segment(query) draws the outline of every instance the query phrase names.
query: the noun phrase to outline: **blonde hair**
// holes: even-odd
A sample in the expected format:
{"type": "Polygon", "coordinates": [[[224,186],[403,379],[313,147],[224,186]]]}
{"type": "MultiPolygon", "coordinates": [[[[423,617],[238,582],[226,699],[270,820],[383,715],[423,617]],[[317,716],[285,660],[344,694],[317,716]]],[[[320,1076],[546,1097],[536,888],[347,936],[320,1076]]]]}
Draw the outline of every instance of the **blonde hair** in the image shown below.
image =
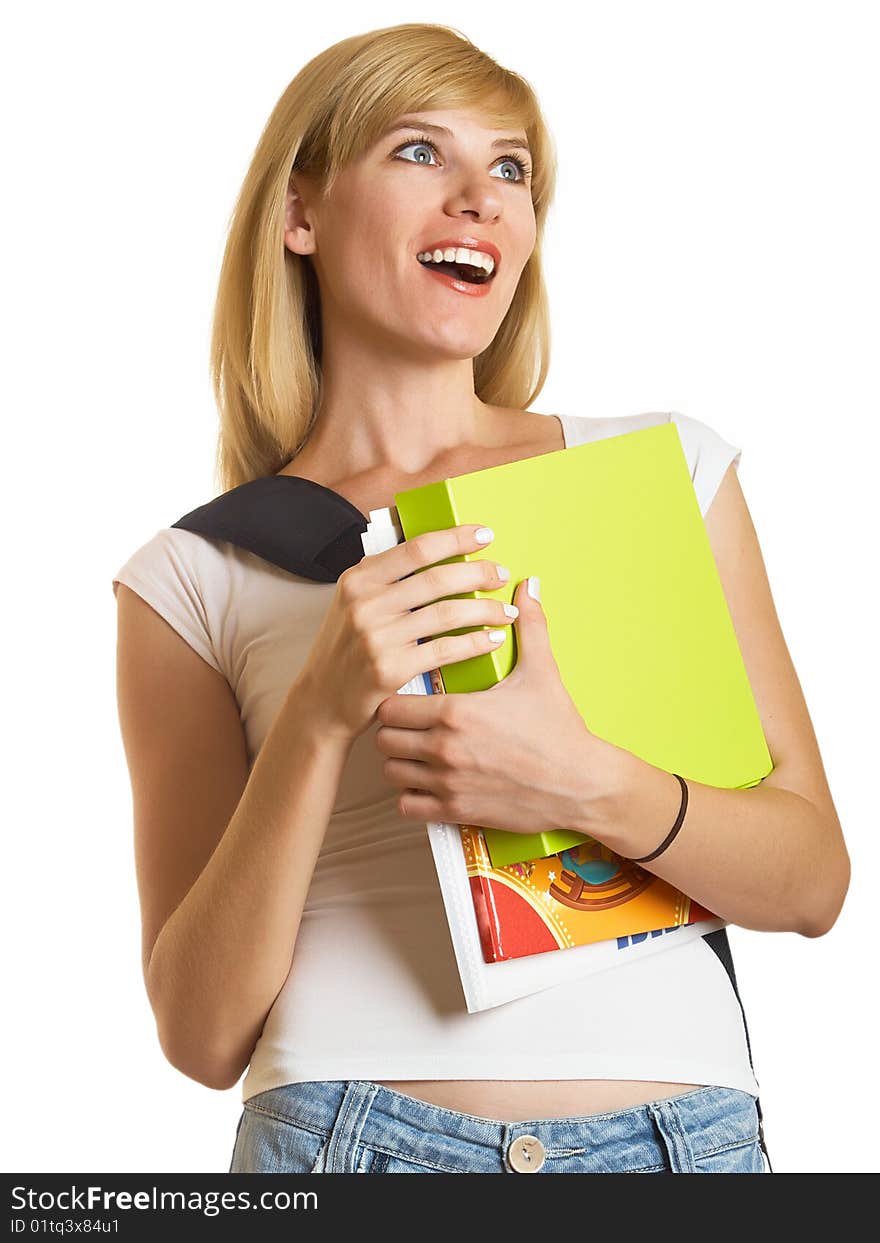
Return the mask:
{"type": "Polygon", "coordinates": [[[322,386],[319,293],[314,270],[306,257],[292,253],[284,244],[285,202],[291,176],[302,170],[328,194],[339,172],[376,142],[388,125],[405,112],[477,107],[495,128],[520,123],[528,137],[533,168],[531,190],[537,229],[535,248],[522,273],[510,307],[491,344],[474,359],[474,390],[481,402],[525,410],[542,389],[549,365],[549,312],[541,258],[543,228],[555,186],[556,154],[533,89],[521,76],[501,66],[452,27],[411,22],[340,40],[307,63],[285,89],[263,129],[231,217],[215,302],[210,352],[210,374],[220,417],[214,473],[221,491],[276,473],[305,445],[319,407],[322,386]]]}

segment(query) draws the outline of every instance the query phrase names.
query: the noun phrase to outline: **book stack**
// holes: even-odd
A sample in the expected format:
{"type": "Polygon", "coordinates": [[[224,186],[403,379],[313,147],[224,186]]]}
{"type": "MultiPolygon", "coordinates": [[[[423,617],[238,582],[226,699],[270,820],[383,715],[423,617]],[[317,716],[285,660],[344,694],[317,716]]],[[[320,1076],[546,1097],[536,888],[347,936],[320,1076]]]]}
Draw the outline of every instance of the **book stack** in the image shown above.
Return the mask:
{"type": "MultiPolygon", "coordinates": [[[[511,568],[511,579],[496,591],[464,593],[510,601],[520,580],[537,573],[554,658],[566,688],[591,732],[668,772],[721,788],[746,788],[758,784],[773,767],[676,425],[671,422],[424,485],[395,494],[395,507],[372,512],[362,540],[366,556],[426,532],[472,523],[492,526],[491,557],[511,568]]],[[[726,924],[672,885],[575,830],[528,834],[493,826],[436,824],[427,827],[468,1010],[474,1012],[551,986],[570,975],[570,956],[579,955],[584,975],[619,962],[621,951],[638,941],[641,953],[658,951],[726,924]]],[[[500,648],[420,675],[397,692],[423,694],[465,693],[487,689],[505,677],[517,662],[512,626],[500,648]]],[[[486,554],[474,553],[448,559],[455,562],[486,554]]]]}

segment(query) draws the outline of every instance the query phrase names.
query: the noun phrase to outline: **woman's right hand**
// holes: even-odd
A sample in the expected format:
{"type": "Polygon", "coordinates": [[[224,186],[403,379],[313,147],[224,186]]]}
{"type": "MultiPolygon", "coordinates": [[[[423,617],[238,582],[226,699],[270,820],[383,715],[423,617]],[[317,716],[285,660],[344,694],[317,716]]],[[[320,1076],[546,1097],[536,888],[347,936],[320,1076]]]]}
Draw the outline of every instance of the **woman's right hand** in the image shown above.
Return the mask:
{"type": "Polygon", "coordinates": [[[443,633],[467,626],[501,627],[512,622],[503,601],[493,598],[444,599],[462,592],[499,590],[510,577],[499,574],[497,563],[486,558],[440,565],[434,564],[451,556],[473,553],[488,546],[474,538],[479,526],[471,524],[424,533],[377,554],[367,555],[339,575],[335,594],[298,681],[309,689],[327,730],[344,742],[352,742],[372,724],[378,706],[416,675],[499,648],[486,628],[459,635],[443,633]]]}

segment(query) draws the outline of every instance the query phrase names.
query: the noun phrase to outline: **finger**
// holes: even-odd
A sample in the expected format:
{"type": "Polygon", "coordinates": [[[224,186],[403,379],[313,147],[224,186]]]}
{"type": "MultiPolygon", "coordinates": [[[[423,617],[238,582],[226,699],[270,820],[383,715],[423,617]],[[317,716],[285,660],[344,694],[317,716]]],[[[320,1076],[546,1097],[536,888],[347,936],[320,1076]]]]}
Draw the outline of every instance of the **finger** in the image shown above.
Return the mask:
{"type": "Polygon", "coordinates": [[[375,712],[379,724],[412,729],[429,729],[440,721],[443,695],[400,694],[396,693],[384,699],[375,712]]]}
{"type": "Polygon", "coordinates": [[[444,806],[440,799],[418,788],[407,788],[400,796],[397,801],[399,814],[404,818],[425,822],[442,822],[449,818],[445,814],[444,806]]]}
{"type": "Polygon", "coordinates": [[[457,555],[472,554],[486,547],[492,540],[477,540],[476,532],[490,530],[478,524],[465,524],[454,527],[425,532],[376,555],[366,572],[372,575],[374,570],[381,581],[390,584],[418,571],[427,566],[457,555]]]}
{"type": "Polygon", "coordinates": [[[380,752],[389,756],[430,762],[431,758],[430,748],[428,743],[429,731],[425,730],[399,728],[388,726],[381,726],[375,733],[375,745],[380,752]]]}
{"type": "Polygon", "coordinates": [[[395,758],[389,758],[383,762],[383,775],[389,783],[402,789],[411,788],[430,793],[436,793],[435,784],[438,778],[436,772],[426,763],[395,758]]]}

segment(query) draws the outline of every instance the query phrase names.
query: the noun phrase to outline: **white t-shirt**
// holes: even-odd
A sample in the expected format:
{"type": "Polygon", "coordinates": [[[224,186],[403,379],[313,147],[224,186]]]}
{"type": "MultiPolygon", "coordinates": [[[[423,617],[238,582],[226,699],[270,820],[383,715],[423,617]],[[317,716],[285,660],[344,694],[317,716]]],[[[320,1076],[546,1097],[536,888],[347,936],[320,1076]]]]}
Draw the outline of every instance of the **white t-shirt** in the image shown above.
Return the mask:
{"type": "MultiPolygon", "coordinates": [[[[242,1101],[275,1086],[302,1080],[613,1079],[683,1082],[731,1087],[759,1096],[725,927],[677,945],[675,931],[663,933],[664,951],[640,955],[641,938],[619,938],[619,965],[582,977],[572,968],[572,978],[543,991],[476,1013],[467,1013],[426,828],[397,813],[399,790],[385,781],[372,726],[351,747],[310,886],[288,976],[268,1015],[243,1082],[242,1101]]],[[[252,763],[309,651],[337,586],[291,572],[225,539],[171,527],[160,529],[113,576],[139,594],[228,682],[237,698],[252,763]]],[[[675,420],[701,510],[704,517],[727,468],[741,453],[705,423],[675,412],[603,419],[561,416],[567,447],[675,420]]]]}

